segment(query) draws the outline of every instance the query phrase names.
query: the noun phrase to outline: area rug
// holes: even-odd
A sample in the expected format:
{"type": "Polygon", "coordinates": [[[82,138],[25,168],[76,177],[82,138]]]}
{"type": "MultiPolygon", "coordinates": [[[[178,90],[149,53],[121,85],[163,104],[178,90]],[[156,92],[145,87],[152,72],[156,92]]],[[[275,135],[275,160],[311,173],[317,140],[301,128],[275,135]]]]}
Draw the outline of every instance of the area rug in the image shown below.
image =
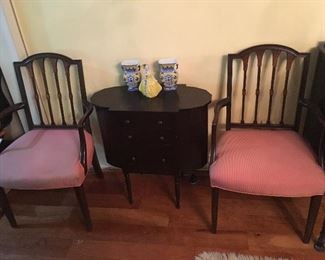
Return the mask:
{"type": "Polygon", "coordinates": [[[195,257],[195,260],[287,260],[287,258],[277,258],[261,256],[246,255],[233,253],[229,253],[211,252],[204,252],[195,257]]]}

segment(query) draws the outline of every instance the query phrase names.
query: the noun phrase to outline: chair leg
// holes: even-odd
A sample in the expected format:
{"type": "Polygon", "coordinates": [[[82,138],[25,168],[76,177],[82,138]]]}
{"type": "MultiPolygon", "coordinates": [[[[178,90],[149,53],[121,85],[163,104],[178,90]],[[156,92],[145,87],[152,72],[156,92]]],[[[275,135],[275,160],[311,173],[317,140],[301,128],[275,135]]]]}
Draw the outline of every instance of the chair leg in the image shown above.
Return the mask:
{"type": "Polygon", "coordinates": [[[217,231],[217,227],[218,209],[219,191],[219,189],[217,188],[211,188],[211,224],[212,222],[211,228],[211,232],[215,234],[217,231]]]}
{"type": "Polygon", "coordinates": [[[309,242],[311,238],[314,226],[318,213],[321,204],[322,196],[320,195],[316,196],[311,197],[308,215],[307,220],[306,228],[305,229],[305,233],[303,237],[303,243],[309,243],[309,242]]]}
{"type": "Polygon", "coordinates": [[[104,177],[103,174],[98,158],[96,151],[95,149],[93,156],[93,160],[92,161],[93,167],[97,177],[99,178],[103,178],[104,177]]]}
{"type": "Polygon", "coordinates": [[[314,248],[318,251],[325,251],[325,217],[324,219],[323,225],[318,239],[314,245],[314,248]]]}
{"type": "Polygon", "coordinates": [[[3,210],[3,211],[7,218],[10,223],[11,227],[17,227],[17,224],[11,208],[9,202],[7,198],[7,196],[3,188],[1,186],[0,189],[0,204],[3,210]]]}
{"type": "Polygon", "coordinates": [[[130,180],[129,172],[125,170],[123,170],[123,175],[124,173],[125,180],[127,191],[129,203],[131,204],[133,203],[132,190],[130,180]]]}
{"type": "Polygon", "coordinates": [[[175,190],[176,204],[176,208],[179,209],[180,207],[180,183],[181,175],[180,177],[181,173],[180,172],[176,172],[175,177],[175,190]]]}
{"type": "Polygon", "coordinates": [[[88,205],[85,194],[84,189],[82,184],[80,187],[74,187],[75,192],[83,215],[84,217],[86,227],[87,231],[91,231],[92,229],[92,222],[90,216],[88,205]]]}

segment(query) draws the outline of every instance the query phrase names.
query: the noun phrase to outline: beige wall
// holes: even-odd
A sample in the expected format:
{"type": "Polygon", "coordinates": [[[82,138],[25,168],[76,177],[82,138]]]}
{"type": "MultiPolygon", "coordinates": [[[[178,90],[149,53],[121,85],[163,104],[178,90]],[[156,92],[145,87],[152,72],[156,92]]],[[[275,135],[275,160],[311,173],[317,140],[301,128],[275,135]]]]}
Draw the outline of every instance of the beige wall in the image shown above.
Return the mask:
{"type": "Polygon", "coordinates": [[[288,45],[300,51],[308,51],[320,41],[325,39],[325,0],[296,0],[278,1],[274,0],[236,1],[217,0],[213,1],[171,1],[155,0],[149,1],[69,0],[12,0],[14,4],[29,54],[44,51],[59,52],[75,58],[83,59],[87,91],[89,95],[100,89],[120,83],[120,73],[119,64],[121,60],[131,58],[138,58],[144,63],[154,64],[161,57],[177,57],[179,64],[179,82],[207,89],[213,95],[213,99],[217,98],[225,87],[225,54],[232,52],[236,52],[251,45],[263,43],[276,43],[288,45]]]}
{"type": "Polygon", "coordinates": [[[316,1],[310,0],[301,1],[297,0],[287,1],[264,0],[246,1],[173,1],[155,0],[149,1],[69,0],[13,0],[29,53],[44,51],[54,51],[64,53],[76,58],[83,58],[87,88],[89,94],[108,86],[118,84],[120,79],[119,62],[123,59],[138,57],[142,62],[151,64],[161,57],[176,57],[179,62],[179,81],[187,84],[205,88],[215,95],[218,89],[224,87],[224,69],[223,56],[230,52],[236,52],[243,48],[253,44],[273,42],[288,45],[301,51],[307,51],[325,38],[325,0],[316,1]]]}

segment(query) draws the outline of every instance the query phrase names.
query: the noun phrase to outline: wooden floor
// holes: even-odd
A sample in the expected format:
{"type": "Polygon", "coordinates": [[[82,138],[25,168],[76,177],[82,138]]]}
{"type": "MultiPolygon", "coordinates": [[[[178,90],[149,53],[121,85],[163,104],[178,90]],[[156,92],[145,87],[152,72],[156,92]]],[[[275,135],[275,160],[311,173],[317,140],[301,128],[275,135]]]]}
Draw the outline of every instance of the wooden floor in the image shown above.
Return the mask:
{"type": "MultiPolygon", "coordinates": [[[[73,190],[47,191],[10,191],[9,196],[19,227],[13,230],[3,216],[0,220],[0,259],[156,259],[192,259],[202,251],[217,251],[305,259],[325,259],[325,253],[317,253],[313,248],[313,242],[307,245],[303,244],[298,236],[303,229],[308,206],[308,199],[277,199],[243,195],[226,192],[221,192],[219,230],[218,234],[209,233],[210,215],[210,192],[207,177],[200,177],[198,185],[191,185],[185,177],[182,182],[181,209],[175,209],[174,204],[173,179],[169,176],[141,175],[131,175],[134,193],[134,203],[131,207],[127,201],[122,174],[118,172],[106,172],[104,180],[88,175],[85,186],[94,227],[93,232],[87,232],[82,223],[82,219],[73,190]]],[[[312,240],[318,235],[325,209],[323,203],[312,240]]]]}

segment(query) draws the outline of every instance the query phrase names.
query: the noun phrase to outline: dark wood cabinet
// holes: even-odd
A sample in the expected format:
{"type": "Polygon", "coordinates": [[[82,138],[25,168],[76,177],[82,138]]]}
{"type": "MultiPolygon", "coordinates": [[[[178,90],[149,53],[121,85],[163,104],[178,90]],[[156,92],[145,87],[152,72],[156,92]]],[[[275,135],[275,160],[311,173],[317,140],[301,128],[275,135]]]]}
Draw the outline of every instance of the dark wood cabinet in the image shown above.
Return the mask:
{"type": "Polygon", "coordinates": [[[155,98],[149,99],[138,92],[128,92],[127,87],[121,86],[104,89],[94,94],[90,101],[95,105],[101,131],[106,158],[109,163],[122,169],[125,176],[128,190],[129,200],[132,204],[132,196],[129,173],[171,174],[175,176],[176,207],[179,207],[180,190],[179,181],[181,170],[202,168],[207,162],[208,106],[211,100],[211,95],[206,91],[195,87],[179,86],[176,91],[162,92],[155,98]]]}

